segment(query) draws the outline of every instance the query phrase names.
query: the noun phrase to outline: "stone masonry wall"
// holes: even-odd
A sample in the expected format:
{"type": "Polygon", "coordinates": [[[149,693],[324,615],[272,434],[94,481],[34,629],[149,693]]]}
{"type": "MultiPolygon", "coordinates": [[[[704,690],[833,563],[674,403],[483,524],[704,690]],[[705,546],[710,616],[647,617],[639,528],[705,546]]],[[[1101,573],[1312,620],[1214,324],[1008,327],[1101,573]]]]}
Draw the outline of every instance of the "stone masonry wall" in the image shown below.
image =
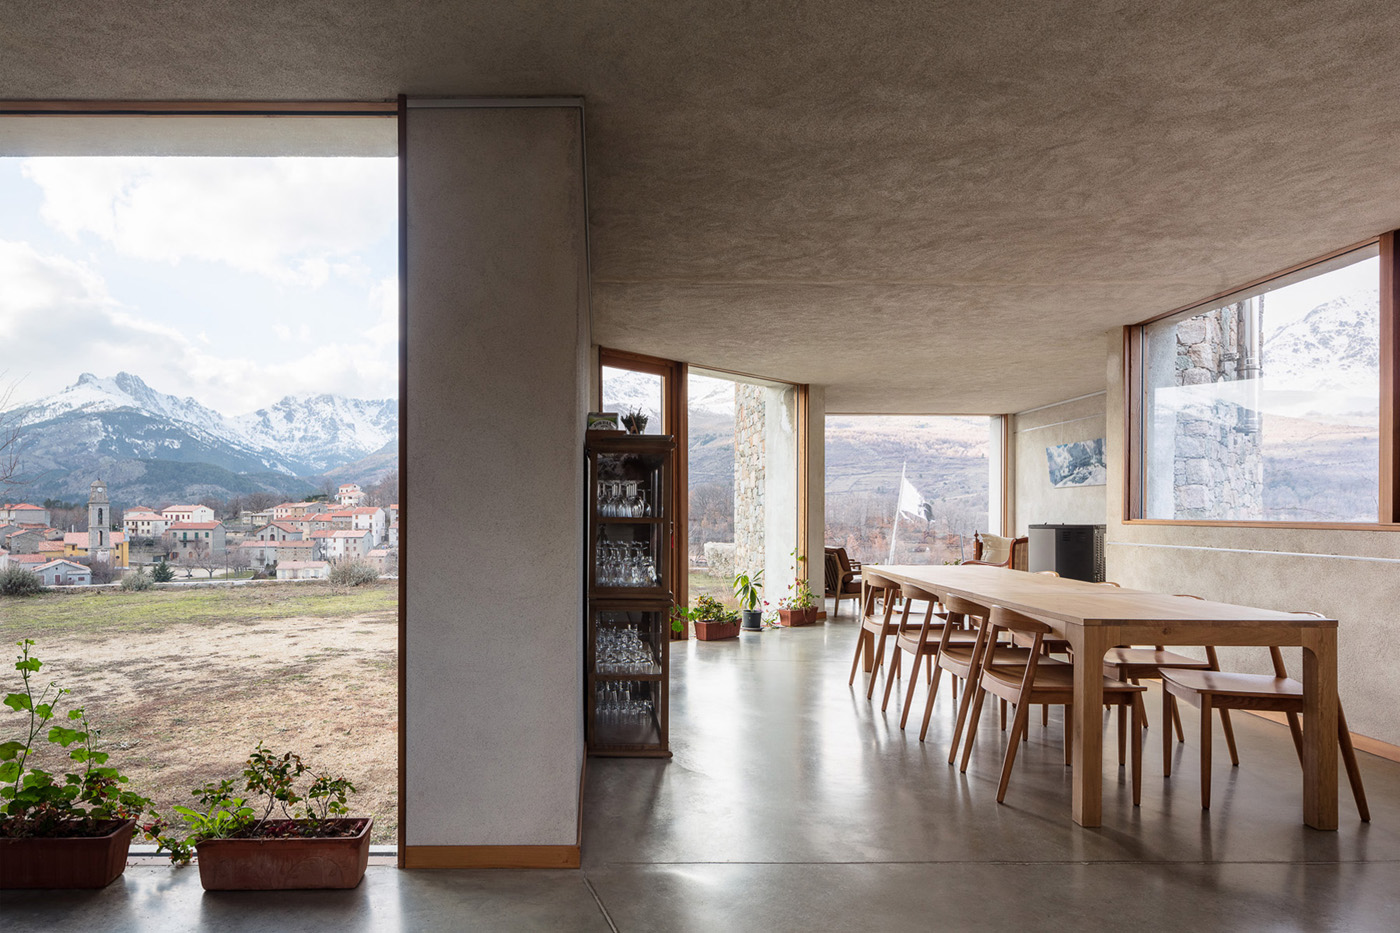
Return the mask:
{"type": "MultiPolygon", "coordinates": [[[[1253,519],[1262,517],[1262,447],[1261,416],[1237,403],[1216,399],[1184,407],[1177,414],[1174,463],[1175,517],[1179,519],[1253,519]]],[[[1242,380],[1239,363],[1246,350],[1239,325],[1240,304],[1235,304],[1181,321],[1175,328],[1177,347],[1176,365],[1178,386],[1208,385],[1242,380]]]]}
{"type": "Polygon", "coordinates": [[[765,465],[766,461],[765,388],[740,383],[736,385],[735,423],[734,510],[734,571],[754,573],[763,568],[765,551],[765,465]]]}

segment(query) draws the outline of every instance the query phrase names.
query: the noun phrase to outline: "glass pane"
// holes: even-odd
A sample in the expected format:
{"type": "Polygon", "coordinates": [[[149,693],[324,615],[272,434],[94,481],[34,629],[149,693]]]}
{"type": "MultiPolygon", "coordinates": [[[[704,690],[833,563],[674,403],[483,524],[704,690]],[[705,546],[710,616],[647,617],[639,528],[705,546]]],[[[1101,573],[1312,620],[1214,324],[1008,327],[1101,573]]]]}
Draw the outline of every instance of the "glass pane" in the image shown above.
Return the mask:
{"type": "Polygon", "coordinates": [[[688,382],[689,596],[691,604],[702,594],[739,609],[733,595],[733,578],[740,573],[764,576],[763,598],[774,604],[794,578],[797,522],[797,495],[796,388],[791,385],[692,370],[688,382]]]}
{"type": "Polygon", "coordinates": [[[825,522],[827,547],[844,547],[851,559],[863,562],[895,564],[935,564],[973,558],[973,535],[978,531],[1000,531],[990,525],[991,430],[988,417],[877,416],[830,415],[826,420],[825,522]]]}
{"type": "Polygon", "coordinates": [[[1144,517],[1162,519],[1373,522],[1378,518],[1379,457],[1379,258],[1373,246],[1228,299],[1215,308],[1188,317],[1157,322],[1145,328],[1144,517]]]}
{"type": "Polygon", "coordinates": [[[662,416],[663,404],[663,378],[659,375],[618,368],[603,366],[601,370],[601,386],[602,412],[615,412],[623,416],[639,411],[646,420],[645,428],[638,433],[659,435],[665,433],[662,416]]]}

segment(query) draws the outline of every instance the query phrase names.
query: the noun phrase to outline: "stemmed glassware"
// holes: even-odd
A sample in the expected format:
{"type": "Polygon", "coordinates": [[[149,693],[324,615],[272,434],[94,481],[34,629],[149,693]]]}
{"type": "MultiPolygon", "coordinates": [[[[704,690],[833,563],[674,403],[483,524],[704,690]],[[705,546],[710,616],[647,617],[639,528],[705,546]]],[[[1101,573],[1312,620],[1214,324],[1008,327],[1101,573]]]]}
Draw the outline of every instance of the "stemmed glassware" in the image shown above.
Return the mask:
{"type": "Polygon", "coordinates": [[[620,629],[600,628],[597,633],[596,654],[596,668],[599,673],[640,674],[660,674],[660,663],[655,659],[649,645],[642,638],[636,626],[628,626],[620,629]]]}
{"type": "Polygon", "coordinates": [[[598,684],[596,690],[595,715],[603,722],[624,725],[642,725],[649,719],[653,709],[653,704],[651,699],[637,682],[611,681],[598,684]]]}

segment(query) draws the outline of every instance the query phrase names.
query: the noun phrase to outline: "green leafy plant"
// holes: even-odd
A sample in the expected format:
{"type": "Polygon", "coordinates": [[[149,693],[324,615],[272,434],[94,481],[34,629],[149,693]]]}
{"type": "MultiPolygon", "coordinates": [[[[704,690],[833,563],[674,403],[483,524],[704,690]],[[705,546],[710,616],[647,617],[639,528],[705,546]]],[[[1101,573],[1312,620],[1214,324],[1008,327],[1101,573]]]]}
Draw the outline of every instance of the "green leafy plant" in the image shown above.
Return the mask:
{"type": "Polygon", "coordinates": [[[192,791],[198,807],[175,806],[174,810],[186,823],[183,837],[170,832],[160,817],[144,828],[147,837],[156,841],[159,849],[169,851],[172,862],[188,863],[200,841],[219,838],[269,838],[333,836],[345,834],[337,821],[348,812],[348,797],[357,791],[349,779],[310,769],[295,752],[274,753],[260,741],[245,763],[241,791],[236,777],[208,783],[192,791]],[[307,783],[305,793],[298,792],[298,784],[307,783]]]}
{"type": "Polygon", "coordinates": [[[712,623],[732,623],[738,621],[739,617],[737,611],[728,608],[714,598],[707,595],[702,595],[697,598],[696,605],[687,610],[676,606],[672,612],[672,629],[678,632],[683,630],[685,621],[712,623]]]}
{"type": "Polygon", "coordinates": [[[643,410],[638,408],[629,411],[621,416],[621,422],[628,432],[634,434],[639,434],[643,433],[649,421],[649,415],[643,410]]]}
{"type": "Polygon", "coordinates": [[[151,577],[154,583],[167,583],[173,580],[175,576],[175,570],[168,563],[163,556],[160,561],[152,568],[151,577]]]}
{"type": "Polygon", "coordinates": [[[32,571],[18,564],[7,564],[0,572],[0,595],[7,596],[27,596],[38,595],[46,590],[40,577],[32,571]]]}
{"type": "MultiPolygon", "coordinates": [[[[788,587],[787,592],[779,601],[779,608],[783,610],[803,610],[808,609],[816,605],[816,599],[805,576],[798,575],[788,587]]],[[[802,566],[806,560],[805,556],[798,555],[795,550],[791,554],[795,557],[800,573],[802,566]]]]}
{"type": "Polygon", "coordinates": [[[31,638],[16,643],[22,649],[14,667],[21,675],[22,691],[5,694],[3,705],[27,718],[21,729],[21,739],[0,743],[0,814],[0,836],[71,836],[100,835],[110,830],[109,821],[136,818],[151,805],[148,799],[121,787],[129,781],[114,767],[108,766],[109,754],[96,748],[99,731],[92,726],[81,707],[67,710],[66,724],[51,724],[58,716],[60,700],[71,692],[52,680],[37,694],[34,679],[44,664],[30,653],[31,638]],[[47,743],[67,750],[67,757],[81,767],[60,776],[33,765],[41,750],[35,746],[47,726],[47,743]]]}
{"type": "Polygon", "coordinates": [[[759,606],[761,601],[760,592],[764,571],[761,569],[754,574],[742,573],[735,576],[733,583],[733,592],[741,608],[750,611],[756,610],[759,606]]]}

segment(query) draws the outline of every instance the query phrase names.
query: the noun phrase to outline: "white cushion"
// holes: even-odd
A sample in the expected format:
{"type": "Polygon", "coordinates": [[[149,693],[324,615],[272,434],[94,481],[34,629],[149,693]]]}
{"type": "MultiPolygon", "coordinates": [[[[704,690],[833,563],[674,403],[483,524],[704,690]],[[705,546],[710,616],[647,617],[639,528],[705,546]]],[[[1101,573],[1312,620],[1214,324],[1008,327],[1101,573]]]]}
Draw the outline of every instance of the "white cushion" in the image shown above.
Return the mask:
{"type": "Polygon", "coordinates": [[[999,564],[1006,563],[1010,558],[1014,539],[983,533],[980,536],[983,543],[983,547],[980,560],[988,563],[999,564]]]}

